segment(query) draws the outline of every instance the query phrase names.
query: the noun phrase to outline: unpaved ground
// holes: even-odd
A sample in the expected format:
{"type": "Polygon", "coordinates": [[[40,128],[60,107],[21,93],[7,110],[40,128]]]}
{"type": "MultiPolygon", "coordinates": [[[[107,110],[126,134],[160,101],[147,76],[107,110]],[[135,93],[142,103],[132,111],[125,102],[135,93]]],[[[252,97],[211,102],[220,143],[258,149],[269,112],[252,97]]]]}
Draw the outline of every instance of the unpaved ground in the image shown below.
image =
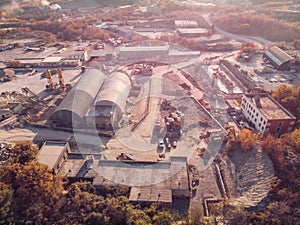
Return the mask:
{"type": "MultiPolygon", "coordinates": [[[[26,73],[21,75],[16,75],[15,79],[9,82],[0,83],[0,93],[3,92],[9,91],[10,92],[14,91],[21,92],[21,88],[27,87],[38,96],[44,95],[45,89],[46,84],[47,86],[47,79],[41,77],[41,73],[38,73],[34,75],[30,75],[30,73],[26,73]]],[[[73,70],[63,70],[63,75],[65,82],[65,84],[72,84],[76,83],[81,76],[81,72],[78,68],[73,70]]],[[[54,75],[53,78],[54,82],[58,82],[56,75],[54,75]]]]}
{"type": "Polygon", "coordinates": [[[253,150],[249,152],[240,152],[236,151],[231,154],[226,160],[224,164],[221,164],[220,168],[225,171],[224,175],[225,181],[228,187],[229,191],[233,198],[232,203],[235,204],[241,203],[245,204],[245,207],[262,207],[265,203],[265,199],[270,191],[274,176],[274,171],[272,162],[267,154],[257,150],[253,150]]]}
{"type": "MultiPolygon", "coordinates": [[[[267,200],[267,196],[273,182],[274,174],[273,165],[270,159],[266,154],[257,150],[253,150],[248,152],[234,151],[227,156],[226,154],[219,155],[220,162],[218,162],[227,196],[230,197],[230,203],[235,205],[242,204],[246,207],[260,208],[265,206],[267,200]]],[[[199,204],[206,198],[220,198],[222,197],[218,183],[215,166],[213,162],[206,170],[202,171],[198,170],[194,172],[199,180],[199,185],[193,193],[191,200],[191,206],[199,204]]]]}

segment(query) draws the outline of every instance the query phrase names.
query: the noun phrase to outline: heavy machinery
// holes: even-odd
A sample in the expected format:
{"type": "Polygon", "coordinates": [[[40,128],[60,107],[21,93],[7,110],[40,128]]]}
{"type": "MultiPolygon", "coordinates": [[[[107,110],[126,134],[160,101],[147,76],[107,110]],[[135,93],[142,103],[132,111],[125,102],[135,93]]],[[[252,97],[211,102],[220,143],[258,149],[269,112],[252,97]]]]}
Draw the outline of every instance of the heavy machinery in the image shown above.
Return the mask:
{"type": "Polygon", "coordinates": [[[56,87],[56,85],[53,81],[52,75],[50,70],[47,70],[45,74],[46,74],[46,78],[48,79],[48,84],[46,85],[46,89],[49,90],[54,90],[56,87]]]}
{"type": "Polygon", "coordinates": [[[66,89],[66,87],[63,76],[62,71],[63,70],[59,69],[57,70],[58,78],[58,83],[55,83],[53,80],[53,78],[50,70],[45,71],[46,77],[48,80],[48,84],[46,85],[46,89],[52,91],[50,90],[54,90],[58,88],[59,87],[64,90],[66,89]]]}
{"type": "Polygon", "coordinates": [[[58,76],[59,86],[63,89],[67,88],[66,87],[64,81],[63,75],[62,74],[62,70],[60,69],[58,69],[58,76]]]}

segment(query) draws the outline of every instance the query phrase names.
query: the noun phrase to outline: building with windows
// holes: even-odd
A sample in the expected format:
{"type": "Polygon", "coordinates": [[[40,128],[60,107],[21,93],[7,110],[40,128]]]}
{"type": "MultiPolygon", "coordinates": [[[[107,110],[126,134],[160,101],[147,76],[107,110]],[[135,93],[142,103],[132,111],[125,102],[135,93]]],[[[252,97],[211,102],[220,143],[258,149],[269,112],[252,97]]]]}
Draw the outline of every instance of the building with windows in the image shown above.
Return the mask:
{"type": "Polygon", "coordinates": [[[271,134],[277,137],[285,133],[293,130],[296,121],[296,117],[294,116],[281,105],[273,98],[269,94],[265,93],[261,93],[259,94],[247,94],[243,95],[242,100],[241,106],[242,112],[246,119],[252,123],[255,127],[255,129],[259,131],[262,135],[271,134]]]}

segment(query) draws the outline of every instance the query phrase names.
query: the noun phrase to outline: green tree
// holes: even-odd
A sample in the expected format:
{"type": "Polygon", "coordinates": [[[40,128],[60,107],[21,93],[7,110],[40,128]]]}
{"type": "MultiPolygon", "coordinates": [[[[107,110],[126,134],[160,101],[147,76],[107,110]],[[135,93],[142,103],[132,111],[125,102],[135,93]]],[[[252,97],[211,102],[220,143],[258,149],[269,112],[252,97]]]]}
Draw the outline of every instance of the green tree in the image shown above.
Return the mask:
{"type": "Polygon", "coordinates": [[[36,223],[44,223],[54,212],[55,208],[54,206],[62,190],[62,186],[61,177],[53,175],[47,166],[36,162],[30,162],[24,165],[18,163],[10,164],[0,168],[0,181],[12,188],[14,194],[13,199],[12,209],[15,221],[18,221],[22,223],[32,221],[36,223]]]}
{"type": "Polygon", "coordinates": [[[291,210],[287,203],[283,201],[277,201],[270,203],[267,207],[266,214],[271,224],[277,225],[286,224],[290,224],[291,219],[290,216],[291,210]]]}
{"type": "Polygon", "coordinates": [[[1,182],[0,183],[0,224],[8,224],[12,218],[11,219],[12,215],[11,207],[12,203],[13,191],[8,185],[1,182]]]}
{"type": "Polygon", "coordinates": [[[11,151],[11,155],[10,159],[12,163],[17,163],[24,164],[34,160],[38,152],[38,150],[37,146],[32,143],[32,141],[18,141],[12,149],[11,151]]]}
{"type": "Polygon", "coordinates": [[[247,213],[245,210],[243,205],[238,205],[236,206],[228,206],[224,207],[224,216],[225,220],[227,220],[229,224],[238,225],[236,224],[242,225],[246,225],[247,223],[247,213]]]}
{"type": "Polygon", "coordinates": [[[252,132],[252,131],[248,129],[244,129],[240,131],[237,137],[237,142],[239,142],[241,146],[242,150],[247,151],[253,150],[255,148],[257,141],[259,141],[260,138],[258,133],[256,132],[252,132]]]}
{"type": "Polygon", "coordinates": [[[155,216],[154,214],[153,220],[153,224],[156,225],[169,225],[173,224],[174,220],[174,219],[171,213],[167,211],[162,211],[158,212],[155,216]]]}
{"type": "Polygon", "coordinates": [[[300,117],[300,85],[293,86],[281,85],[276,90],[272,92],[272,96],[290,112],[296,117],[299,119],[300,117]]]}
{"type": "Polygon", "coordinates": [[[295,149],[299,154],[300,152],[300,129],[296,129],[291,133],[292,141],[293,139],[293,144],[295,148],[295,149]]]}
{"type": "Polygon", "coordinates": [[[199,225],[203,224],[202,221],[201,221],[204,215],[203,210],[202,204],[197,204],[199,205],[193,206],[190,208],[189,219],[191,225],[199,225]]]}

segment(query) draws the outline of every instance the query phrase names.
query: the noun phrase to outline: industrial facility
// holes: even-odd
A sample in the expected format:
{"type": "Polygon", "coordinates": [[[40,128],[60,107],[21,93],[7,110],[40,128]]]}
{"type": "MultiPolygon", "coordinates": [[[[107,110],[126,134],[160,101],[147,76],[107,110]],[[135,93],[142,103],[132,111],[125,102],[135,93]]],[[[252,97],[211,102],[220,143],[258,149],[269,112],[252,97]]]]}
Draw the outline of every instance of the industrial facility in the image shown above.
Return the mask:
{"type": "Polygon", "coordinates": [[[89,111],[86,116],[86,123],[87,127],[94,127],[103,129],[110,130],[114,127],[116,127],[118,122],[122,117],[125,111],[126,102],[129,94],[131,85],[131,81],[129,77],[125,73],[121,72],[115,72],[105,81],[99,92],[95,98],[93,103],[89,111]]]}
{"type": "Polygon", "coordinates": [[[169,54],[169,46],[167,45],[163,46],[124,46],[120,47],[119,57],[122,59],[135,59],[156,58],[166,58],[169,54]]]}
{"type": "Polygon", "coordinates": [[[242,112],[249,121],[254,124],[256,130],[258,130],[262,135],[271,134],[273,135],[278,138],[281,134],[292,131],[296,122],[296,118],[268,94],[262,93],[264,94],[247,94],[243,95],[241,107],[242,112]]]}
{"type": "Polygon", "coordinates": [[[288,70],[291,62],[293,59],[293,57],[292,57],[284,51],[278,47],[277,46],[273,46],[264,52],[264,57],[266,57],[275,68],[279,70],[288,70]]]}
{"type": "Polygon", "coordinates": [[[37,161],[44,164],[49,166],[49,167],[55,175],[59,172],[64,162],[71,150],[69,145],[68,142],[50,141],[46,141],[41,148],[36,158],[37,161]]]}
{"type": "MultiPolygon", "coordinates": [[[[286,52],[277,46],[266,47],[271,41],[260,42],[262,38],[229,33],[222,30],[212,10],[201,16],[197,6],[188,6],[192,1],[183,1],[182,12],[173,13],[169,3],[139,7],[127,5],[117,9],[107,7],[99,8],[84,7],[83,11],[62,8],[61,21],[66,22],[77,14],[83,17],[59,28],[69,40],[57,38],[50,42],[38,39],[20,40],[3,39],[0,48],[0,132],[3,140],[15,141],[29,139],[40,148],[35,160],[48,166],[51,173],[64,177],[66,182],[89,181],[97,190],[97,194],[108,191],[107,187],[120,191],[119,186],[126,186],[127,196],[130,203],[148,207],[152,204],[183,209],[184,213],[189,213],[202,203],[204,215],[208,216],[219,210],[219,203],[241,205],[254,210],[266,204],[275,177],[273,164],[266,152],[260,150],[257,140],[250,151],[245,151],[239,139],[243,133],[253,132],[263,139],[270,134],[277,138],[284,134],[292,132],[298,125],[296,117],[272,97],[271,93],[284,83],[289,87],[299,83],[299,53],[294,48],[286,52]],[[118,9],[123,20],[111,17],[118,9]],[[80,30],[70,29],[82,20],[80,30]],[[189,8],[198,9],[186,16],[189,8]],[[77,31],[72,40],[70,31],[77,31]],[[93,16],[83,16],[83,12],[93,16]],[[161,11],[161,5],[166,7],[161,11]]],[[[3,150],[6,162],[11,155],[3,150]]],[[[5,146],[0,142],[0,153],[5,146]]],[[[49,18],[44,24],[53,24],[49,18]]],[[[216,223],[219,216],[214,215],[216,223]]],[[[0,158],[0,165],[5,162],[0,158]]],[[[171,6],[179,1],[174,1],[171,6]]]]}
{"type": "Polygon", "coordinates": [[[72,128],[73,127],[85,127],[85,122],[84,118],[89,110],[101,87],[104,82],[106,77],[101,71],[94,69],[89,69],[83,74],[81,78],[59,105],[50,118],[51,123],[57,126],[68,127],[72,128]]]}
{"type": "Polygon", "coordinates": [[[90,69],[83,73],[81,78],[59,105],[50,117],[51,123],[59,127],[78,128],[99,128],[111,130],[118,122],[122,117],[122,116],[125,111],[126,101],[130,91],[131,81],[127,75],[121,72],[115,72],[107,78],[104,73],[96,69],[90,69]]]}

